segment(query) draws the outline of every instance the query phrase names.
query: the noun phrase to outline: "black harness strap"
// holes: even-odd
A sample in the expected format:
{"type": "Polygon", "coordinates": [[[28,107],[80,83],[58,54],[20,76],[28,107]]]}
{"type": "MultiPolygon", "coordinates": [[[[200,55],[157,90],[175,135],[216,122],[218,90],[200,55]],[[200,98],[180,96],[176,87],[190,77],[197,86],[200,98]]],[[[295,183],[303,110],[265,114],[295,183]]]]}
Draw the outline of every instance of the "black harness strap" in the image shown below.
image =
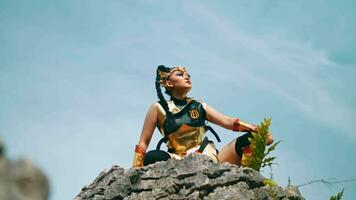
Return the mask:
{"type": "Polygon", "coordinates": [[[206,137],[205,137],[200,146],[200,148],[195,152],[202,153],[206,147],[210,142],[208,138],[206,137]]]}
{"type": "MultiPolygon", "coordinates": [[[[208,144],[211,142],[208,138],[209,137],[205,137],[201,144],[199,149],[197,151],[198,153],[202,153],[208,144]]],[[[221,141],[218,135],[215,131],[211,126],[205,126],[204,128],[208,130],[213,133],[213,134],[217,140],[218,142],[222,142],[221,141]]]]}
{"type": "MultiPolygon", "coordinates": [[[[208,143],[210,142],[206,136],[200,145],[199,152],[203,152],[208,143]]],[[[218,135],[215,131],[211,126],[204,126],[205,129],[208,130],[213,133],[213,134],[217,140],[218,142],[222,142],[221,141],[218,135]]],[[[163,142],[166,143],[168,140],[168,136],[164,136],[166,137],[161,138],[158,143],[156,147],[156,150],[160,150],[160,148],[163,142]]],[[[170,148],[169,151],[170,153],[174,153],[176,151],[172,148],[170,148]]]]}
{"type": "Polygon", "coordinates": [[[161,145],[164,141],[165,144],[168,140],[168,137],[164,137],[160,139],[156,147],[156,150],[160,150],[161,145]]]}
{"type": "Polygon", "coordinates": [[[208,130],[212,133],[213,133],[213,134],[217,140],[218,142],[222,142],[221,141],[218,135],[215,131],[211,126],[205,126],[204,128],[208,130]]]}

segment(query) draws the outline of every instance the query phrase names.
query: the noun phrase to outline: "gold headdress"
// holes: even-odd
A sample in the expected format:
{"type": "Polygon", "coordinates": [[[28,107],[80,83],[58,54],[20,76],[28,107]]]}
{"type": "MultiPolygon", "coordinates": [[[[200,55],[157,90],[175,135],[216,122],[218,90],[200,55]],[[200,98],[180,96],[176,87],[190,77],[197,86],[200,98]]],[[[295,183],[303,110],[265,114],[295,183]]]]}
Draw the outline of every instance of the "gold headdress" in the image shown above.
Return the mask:
{"type": "Polygon", "coordinates": [[[187,72],[186,68],[182,66],[177,66],[170,68],[166,68],[166,70],[165,71],[161,70],[159,72],[159,80],[161,81],[159,81],[161,86],[165,87],[166,86],[166,82],[172,74],[174,71],[178,71],[187,72]]]}

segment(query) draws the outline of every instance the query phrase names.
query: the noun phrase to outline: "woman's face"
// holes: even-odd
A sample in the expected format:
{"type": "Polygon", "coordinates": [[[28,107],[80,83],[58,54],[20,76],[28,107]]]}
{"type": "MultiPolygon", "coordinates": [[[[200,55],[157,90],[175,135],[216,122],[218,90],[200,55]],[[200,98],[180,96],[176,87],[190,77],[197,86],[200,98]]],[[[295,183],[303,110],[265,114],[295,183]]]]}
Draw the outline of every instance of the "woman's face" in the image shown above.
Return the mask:
{"type": "Polygon", "coordinates": [[[185,92],[189,92],[191,90],[192,86],[191,79],[190,81],[190,76],[186,71],[176,70],[170,75],[166,83],[166,86],[171,90],[181,90],[185,92]]]}

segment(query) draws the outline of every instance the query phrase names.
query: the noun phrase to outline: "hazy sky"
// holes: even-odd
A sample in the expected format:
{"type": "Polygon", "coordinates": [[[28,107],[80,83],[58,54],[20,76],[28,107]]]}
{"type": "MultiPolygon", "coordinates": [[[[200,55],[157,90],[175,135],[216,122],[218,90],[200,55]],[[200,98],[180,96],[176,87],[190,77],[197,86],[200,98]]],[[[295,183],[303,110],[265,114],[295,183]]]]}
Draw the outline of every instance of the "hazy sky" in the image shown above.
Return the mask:
{"type": "MultiPolygon", "coordinates": [[[[157,99],[154,87],[156,65],[163,64],[167,66],[180,65],[186,66],[192,75],[193,89],[190,96],[203,100],[222,113],[240,118],[252,123],[259,123],[265,117],[272,117],[272,130],[275,140],[283,140],[275,152],[279,165],[273,167],[273,176],[280,185],[285,186],[289,176],[292,183],[296,185],[319,179],[335,178],[339,180],[356,178],[355,141],[354,122],[356,118],[356,2],[352,0],[337,1],[325,0],[304,1],[281,0],[239,1],[159,1],[150,0],[132,1],[126,0],[86,1],[1,0],[0,8],[0,136],[6,143],[8,156],[13,159],[28,156],[48,174],[51,182],[51,200],[73,199],[84,185],[89,184],[101,171],[116,164],[128,169],[131,165],[134,147],[138,140],[145,115],[150,105],[157,99]]],[[[299,188],[306,199],[325,200],[345,187],[344,200],[356,199],[356,182],[332,185],[318,183],[299,188]]],[[[241,134],[215,127],[223,141],[216,145],[220,148],[241,134]]],[[[157,131],[149,148],[154,148],[160,136],[157,131]]],[[[270,170],[265,168],[264,174],[269,177],[270,170]]]]}

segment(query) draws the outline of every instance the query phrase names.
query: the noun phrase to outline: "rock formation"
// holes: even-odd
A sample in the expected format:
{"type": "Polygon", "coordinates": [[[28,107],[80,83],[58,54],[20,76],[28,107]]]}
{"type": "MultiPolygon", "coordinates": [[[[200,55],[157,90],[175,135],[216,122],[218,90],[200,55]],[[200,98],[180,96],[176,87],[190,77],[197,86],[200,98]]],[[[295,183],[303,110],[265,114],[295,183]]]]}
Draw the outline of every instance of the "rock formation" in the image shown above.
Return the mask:
{"type": "Polygon", "coordinates": [[[44,200],[48,199],[49,190],[49,186],[48,181],[46,177],[42,171],[37,167],[28,159],[20,159],[16,161],[11,161],[5,157],[5,148],[4,144],[0,141],[0,200],[44,200]]]}
{"type": "Polygon", "coordinates": [[[116,200],[123,199],[127,200],[134,199],[201,199],[213,200],[217,199],[222,200],[226,199],[257,200],[273,200],[277,199],[284,200],[302,200],[304,199],[296,187],[290,186],[284,189],[279,186],[268,186],[264,184],[265,178],[258,172],[252,169],[240,167],[226,163],[222,164],[218,163],[213,163],[207,156],[194,154],[187,157],[182,161],[171,159],[166,162],[159,162],[145,167],[141,169],[130,169],[126,171],[122,168],[114,165],[111,169],[101,172],[97,178],[89,185],[84,187],[80,193],[75,197],[75,200],[116,200]]]}

